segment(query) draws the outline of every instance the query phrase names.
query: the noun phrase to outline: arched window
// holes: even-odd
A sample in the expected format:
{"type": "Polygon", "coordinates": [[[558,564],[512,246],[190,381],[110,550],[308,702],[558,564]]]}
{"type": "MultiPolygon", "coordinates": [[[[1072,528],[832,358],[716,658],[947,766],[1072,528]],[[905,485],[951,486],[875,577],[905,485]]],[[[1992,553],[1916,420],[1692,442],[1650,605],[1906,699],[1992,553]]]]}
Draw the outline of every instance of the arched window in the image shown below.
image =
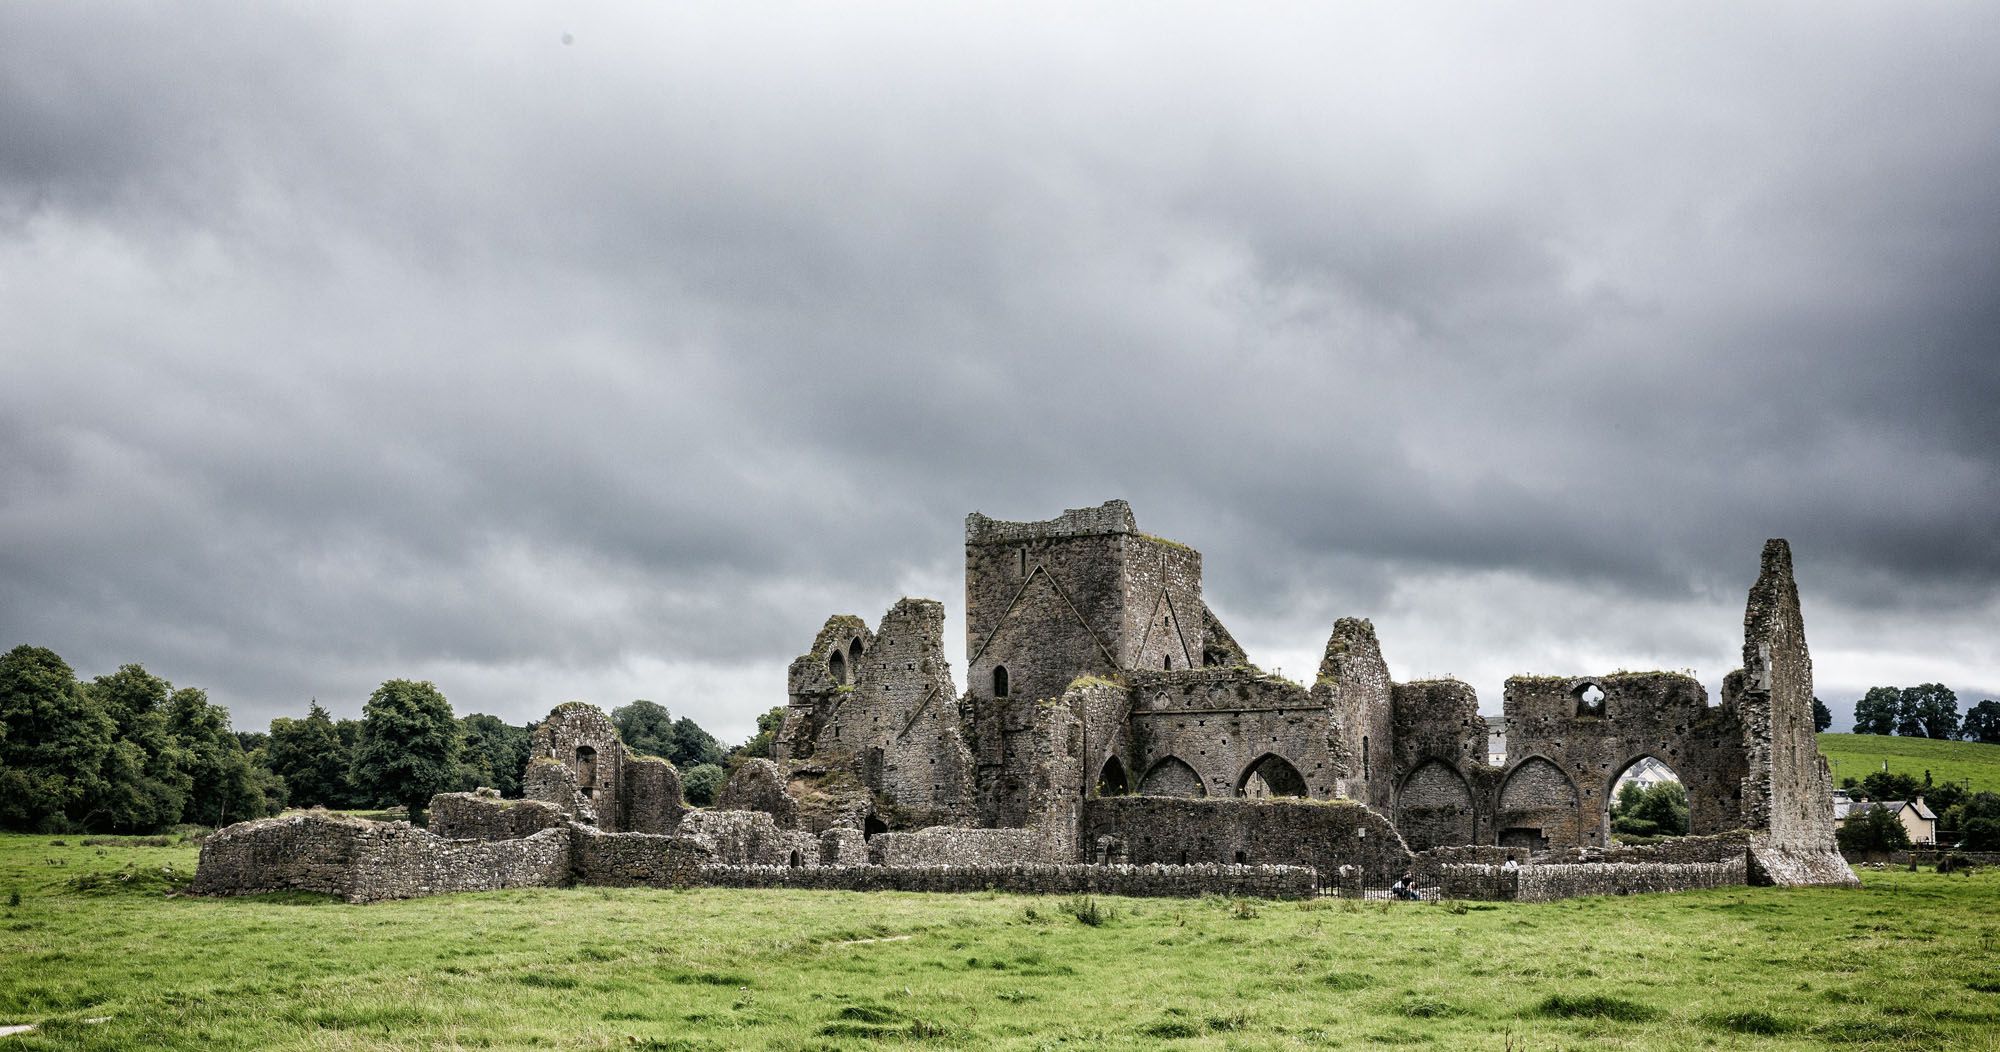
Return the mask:
{"type": "Polygon", "coordinates": [[[576,748],[576,778],[579,787],[585,789],[586,795],[595,782],[596,751],[592,746],[584,745],[576,748]]]}
{"type": "Polygon", "coordinates": [[[801,868],[803,863],[802,853],[798,850],[794,850],[790,852],[789,861],[790,868],[801,868]]]}
{"type": "Polygon", "coordinates": [[[1605,715],[1605,693],[1597,684],[1587,682],[1577,687],[1573,694],[1577,702],[1576,715],[1584,717],[1601,717],[1605,715]]]}
{"type": "Polygon", "coordinates": [[[1102,797],[1127,795],[1130,790],[1129,780],[1124,768],[1116,756],[1108,757],[1101,771],[1096,788],[1098,795],[1102,797]]]}
{"type": "Polygon", "coordinates": [[[1281,797],[1307,797],[1309,793],[1306,783],[1294,765],[1274,754],[1266,753],[1244,770],[1237,783],[1237,796],[1242,797],[1260,798],[1281,797]]]}
{"type": "Polygon", "coordinates": [[[992,692],[994,697],[1008,697],[1010,692],[1009,673],[1003,664],[994,668],[992,676],[992,692]]]}
{"type": "Polygon", "coordinates": [[[1170,670],[1173,668],[1171,655],[1163,655],[1163,669],[1170,670]]]}
{"type": "Polygon", "coordinates": [[[839,685],[848,683],[848,670],[846,658],[840,649],[836,647],[829,655],[827,659],[827,667],[834,684],[839,685]]]}
{"type": "Polygon", "coordinates": [[[848,667],[850,677],[858,676],[861,666],[863,651],[861,640],[857,637],[852,640],[848,649],[848,667]]]}

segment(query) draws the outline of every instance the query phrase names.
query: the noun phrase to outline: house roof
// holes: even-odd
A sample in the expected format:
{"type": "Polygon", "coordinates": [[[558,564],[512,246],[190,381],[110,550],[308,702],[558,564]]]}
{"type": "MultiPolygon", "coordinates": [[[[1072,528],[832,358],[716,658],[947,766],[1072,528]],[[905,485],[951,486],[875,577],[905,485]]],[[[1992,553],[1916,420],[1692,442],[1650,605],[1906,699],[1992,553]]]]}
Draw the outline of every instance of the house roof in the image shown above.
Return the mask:
{"type": "Polygon", "coordinates": [[[1913,809],[1921,820],[1936,821],[1936,816],[1921,800],[1911,801],[1894,800],[1886,801],[1844,801],[1835,799],[1835,816],[1837,821],[1876,807],[1884,808],[1895,814],[1900,814],[1905,807],[1913,809]]]}

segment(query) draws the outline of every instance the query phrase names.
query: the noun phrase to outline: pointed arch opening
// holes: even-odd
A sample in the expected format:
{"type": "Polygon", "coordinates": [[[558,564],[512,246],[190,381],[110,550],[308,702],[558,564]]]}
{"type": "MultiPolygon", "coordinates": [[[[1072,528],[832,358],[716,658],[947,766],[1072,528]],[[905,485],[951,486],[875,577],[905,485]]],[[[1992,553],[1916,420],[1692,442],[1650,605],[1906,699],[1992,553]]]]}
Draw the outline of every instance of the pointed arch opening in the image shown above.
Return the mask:
{"type": "Polygon", "coordinates": [[[1636,757],[1623,766],[1612,778],[1605,796],[1607,835],[1617,841],[1643,841],[1651,838],[1685,836],[1691,831],[1688,794],[1677,773],[1658,757],[1648,754],[1636,757]]]}
{"type": "Polygon", "coordinates": [[[1236,796],[1252,798],[1275,798],[1280,797],[1303,798],[1309,795],[1304,778],[1293,764],[1274,753],[1266,753],[1250,764],[1237,781],[1236,796]]]}
{"type": "Polygon", "coordinates": [[[1522,761],[1508,774],[1499,794],[1496,826],[1500,845],[1525,847],[1538,851],[1553,846],[1573,846],[1582,843],[1579,812],[1579,794],[1573,781],[1551,761],[1541,756],[1533,756],[1522,761]]]}
{"type": "Polygon", "coordinates": [[[1476,824],[1470,787],[1461,773],[1441,760],[1431,759],[1418,766],[1405,780],[1397,795],[1395,824],[1412,851],[1420,851],[1443,846],[1469,845],[1475,842],[1476,824]]]}
{"type": "Polygon", "coordinates": [[[1146,796],[1184,798],[1201,798],[1206,796],[1206,787],[1202,778],[1189,764],[1174,756],[1166,756],[1157,761],[1148,769],[1139,786],[1139,795],[1146,796]]]}
{"type": "Polygon", "coordinates": [[[864,650],[860,637],[856,637],[849,643],[847,658],[848,673],[850,677],[858,676],[861,667],[864,650]]]}
{"type": "Polygon", "coordinates": [[[1107,759],[1099,774],[1096,785],[1096,795],[1102,797],[1129,795],[1130,785],[1125,768],[1115,755],[1107,759]]]}
{"type": "Polygon", "coordinates": [[[842,650],[837,647],[829,653],[826,663],[829,674],[835,685],[843,685],[848,683],[848,662],[842,650]]]}

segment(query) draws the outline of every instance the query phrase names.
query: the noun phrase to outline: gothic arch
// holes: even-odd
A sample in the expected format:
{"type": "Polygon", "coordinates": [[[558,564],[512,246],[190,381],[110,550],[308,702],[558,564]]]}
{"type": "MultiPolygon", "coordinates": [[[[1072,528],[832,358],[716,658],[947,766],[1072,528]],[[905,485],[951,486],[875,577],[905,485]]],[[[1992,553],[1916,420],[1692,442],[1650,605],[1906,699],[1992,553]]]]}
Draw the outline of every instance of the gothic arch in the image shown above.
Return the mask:
{"type": "Polygon", "coordinates": [[[1105,797],[1126,795],[1131,791],[1130,782],[1124,767],[1116,755],[1107,758],[1098,776],[1096,787],[1097,795],[1105,797]]]}
{"type": "Polygon", "coordinates": [[[1497,803],[1495,828],[1501,845],[1535,848],[1572,846],[1582,843],[1584,830],[1580,813],[1580,797],[1574,781],[1552,761],[1540,754],[1524,758],[1512,767],[1502,784],[1497,803]]]}
{"type": "Polygon", "coordinates": [[[1206,796],[1206,787],[1203,780],[1195,770],[1183,760],[1171,755],[1160,759],[1151,766],[1141,781],[1138,792],[1143,796],[1198,798],[1206,796]]]}
{"type": "Polygon", "coordinates": [[[1420,851],[1435,847],[1475,843],[1477,829],[1470,786],[1457,769],[1434,757],[1419,765],[1404,781],[1397,794],[1396,825],[1413,851],[1420,851]]]}
{"type": "Polygon", "coordinates": [[[1236,782],[1236,795],[1240,797],[1308,797],[1310,794],[1303,777],[1295,765],[1275,753],[1265,753],[1246,767],[1236,782]]]}

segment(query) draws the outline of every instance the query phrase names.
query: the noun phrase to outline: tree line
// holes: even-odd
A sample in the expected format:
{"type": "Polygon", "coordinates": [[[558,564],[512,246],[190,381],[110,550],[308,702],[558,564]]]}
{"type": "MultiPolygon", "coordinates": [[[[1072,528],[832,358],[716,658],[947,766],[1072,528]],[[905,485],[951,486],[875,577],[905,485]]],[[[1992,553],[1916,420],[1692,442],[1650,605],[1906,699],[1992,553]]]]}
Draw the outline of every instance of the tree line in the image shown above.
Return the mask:
{"type": "MultiPolygon", "coordinates": [[[[1941,683],[1926,683],[1911,687],[1871,687],[1856,704],[1853,733],[1901,736],[2000,744],[2000,701],[1987,698],[1960,715],[1956,693],[1941,683]]],[[[1831,723],[1830,713],[1820,722],[1822,707],[1815,698],[1817,730],[1825,730],[1831,723]]]]}
{"type": "MultiPolygon", "coordinates": [[[[482,712],[459,717],[433,683],[403,679],[387,680],[368,697],[361,719],[335,719],[315,698],[301,717],[278,717],[266,731],[234,731],[227,711],[196,687],[177,687],[134,663],[85,681],[50,649],[23,644],[0,656],[0,829],[54,832],[154,833],[182,824],[212,827],[275,814],[288,806],[362,810],[402,805],[415,815],[435,793],[489,787],[519,797],[535,724],[514,725],[482,712]]],[[[637,753],[665,758],[680,769],[689,803],[711,804],[732,768],[752,756],[768,756],[784,707],[759,716],[757,736],[729,751],[689,717],[674,718],[663,705],[639,699],[610,713],[622,739],[637,753]]]]}

